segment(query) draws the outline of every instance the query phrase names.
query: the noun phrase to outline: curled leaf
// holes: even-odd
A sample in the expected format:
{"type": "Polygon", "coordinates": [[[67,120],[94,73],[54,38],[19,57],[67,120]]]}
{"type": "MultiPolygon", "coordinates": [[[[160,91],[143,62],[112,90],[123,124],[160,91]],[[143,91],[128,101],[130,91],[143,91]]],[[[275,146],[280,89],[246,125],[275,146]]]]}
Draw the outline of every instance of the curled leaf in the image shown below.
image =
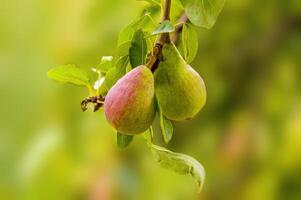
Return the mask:
{"type": "Polygon", "coordinates": [[[159,111],[160,115],[160,124],[161,130],[163,137],[165,143],[168,144],[172,138],[173,134],[173,126],[170,120],[169,120],[163,115],[161,111],[159,111]]]}
{"type": "Polygon", "coordinates": [[[152,152],[155,158],[160,165],[165,168],[168,169],[172,170],[180,174],[189,175],[190,175],[196,180],[198,187],[198,188],[200,192],[202,188],[205,180],[205,171],[202,165],[195,159],[187,155],[173,152],[165,148],[152,144],[151,147],[152,152]]]}
{"type": "Polygon", "coordinates": [[[178,46],[180,52],[184,59],[187,63],[191,63],[193,61],[197,54],[198,46],[198,36],[196,31],[192,24],[184,24],[183,27],[180,40],[178,46]]]}

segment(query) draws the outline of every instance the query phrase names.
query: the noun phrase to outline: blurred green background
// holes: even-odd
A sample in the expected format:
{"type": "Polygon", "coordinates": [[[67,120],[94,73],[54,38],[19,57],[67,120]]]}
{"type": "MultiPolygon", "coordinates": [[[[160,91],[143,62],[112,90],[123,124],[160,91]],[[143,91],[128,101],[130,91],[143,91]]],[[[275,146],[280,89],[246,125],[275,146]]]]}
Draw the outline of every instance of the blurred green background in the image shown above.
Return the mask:
{"type": "MultiPolygon", "coordinates": [[[[296,200],[301,199],[301,86],[300,82],[301,68],[301,0],[228,0],[216,24],[211,30],[199,29],[199,46],[198,57],[192,64],[205,80],[208,92],[208,98],[206,106],[196,118],[187,122],[175,123],[175,136],[168,148],[174,151],[188,154],[196,158],[204,165],[207,175],[204,189],[201,194],[196,194],[196,186],[192,178],[179,175],[159,167],[146,146],[143,137],[136,137],[126,152],[117,149],[115,134],[105,120],[102,112],[82,112],[79,103],[87,94],[84,90],[70,85],[60,85],[46,77],[46,72],[55,65],[73,63],[81,67],[89,68],[98,64],[102,55],[113,55],[119,30],[139,15],[147,4],[133,0],[23,0],[2,0],[0,8],[0,77],[1,104],[0,117],[0,199],[45,200],[92,199],[111,200],[192,200],[196,199],[213,200],[266,200],[275,199],[296,200]]],[[[159,144],[163,144],[160,134],[157,130],[156,135],[159,144]]]]}

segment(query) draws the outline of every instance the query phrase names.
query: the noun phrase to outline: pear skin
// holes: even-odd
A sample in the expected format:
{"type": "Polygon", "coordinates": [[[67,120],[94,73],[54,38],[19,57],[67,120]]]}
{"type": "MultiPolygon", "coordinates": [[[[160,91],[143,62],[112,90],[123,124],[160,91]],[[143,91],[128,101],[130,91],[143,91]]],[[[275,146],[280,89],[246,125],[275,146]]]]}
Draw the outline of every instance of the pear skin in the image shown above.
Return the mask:
{"type": "Polygon", "coordinates": [[[154,72],[155,82],[155,91],[157,100],[160,108],[164,116],[171,120],[180,121],[190,119],[194,117],[202,108],[205,104],[206,100],[206,90],[205,85],[203,80],[197,72],[189,65],[185,61],[182,57],[177,49],[174,44],[164,44],[162,51],[163,60],[159,65],[158,69],[154,72]]]}
{"type": "Polygon", "coordinates": [[[108,121],[118,132],[126,134],[133,135],[139,134],[147,130],[151,125],[154,119],[156,111],[155,109],[154,92],[154,80],[153,75],[150,69],[143,65],[142,65],[135,68],[129,72],[123,77],[119,80],[116,83],[110,90],[105,98],[104,109],[106,117],[108,121]]]}

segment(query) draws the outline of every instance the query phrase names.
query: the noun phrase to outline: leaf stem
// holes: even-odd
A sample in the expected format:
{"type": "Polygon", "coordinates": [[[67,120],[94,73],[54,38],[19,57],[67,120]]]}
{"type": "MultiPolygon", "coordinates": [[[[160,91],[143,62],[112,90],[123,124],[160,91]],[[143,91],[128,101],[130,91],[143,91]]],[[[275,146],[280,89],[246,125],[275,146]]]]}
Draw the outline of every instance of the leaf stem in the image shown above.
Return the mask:
{"type": "Polygon", "coordinates": [[[177,43],[180,33],[182,32],[183,26],[188,20],[188,18],[186,14],[184,12],[181,17],[180,17],[176,26],[175,25],[175,30],[173,36],[172,41],[175,45],[177,43]]]}

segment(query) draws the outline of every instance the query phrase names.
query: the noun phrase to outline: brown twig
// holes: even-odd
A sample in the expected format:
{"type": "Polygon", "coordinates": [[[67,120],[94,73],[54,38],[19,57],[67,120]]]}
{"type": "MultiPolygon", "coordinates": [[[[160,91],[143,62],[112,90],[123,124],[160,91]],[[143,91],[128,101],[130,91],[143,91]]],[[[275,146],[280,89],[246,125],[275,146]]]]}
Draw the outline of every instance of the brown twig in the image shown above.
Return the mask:
{"type": "MultiPolygon", "coordinates": [[[[165,20],[170,20],[170,16],[171,4],[171,0],[165,0],[164,8],[162,18],[162,22],[167,21],[165,20]]],[[[165,43],[170,43],[170,37],[169,33],[162,33],[162,35],[161,33],[158,39],[157,42],[158,43],[162,45],[165,43]]]]}
{"type": "Polygon", "coordinates": [[[86,111],[87,109],[88,104],[92,103],[93,105],[94,103],[94,111],[93,109],[94,113],[96,111],[103,106],[105,98],[101,96],[91,96],[93,97],[88,97],[84,99],[81,103],[81,105],[82,111],[86,111]]]}
{"type": "MultiPolygon", "coordinates": [[[[184,12],[180,18],[178,19],[179,25],[175,27],[175,30],[172,39],[170,39],[170,37],[169,33],[162,33],[159,37],[153,49],[153,51],[150,55],[148,59],[149,59],[147,64],[146,64],[152,71],[153,72],[157,69],[162,58],[161,49],[162,51],[163,44],[173,42],[171,43],[177,44],[179,37],[180,33],[182,32],[183,26],[188,20],[188,18],[186,14],[184,12]]],[[[167,6],[167,3],[164,10],[163,18],[162,16],[162,22],[165,20],[169,20],[169,15],[165,14],[169,12],[170,12],[170,7],[167,6]]]]}
{"type": "MultiPolygon", "coordinates": [[[[147,66],[154,72],[158,66],[159,63],[162,58],[161,57],[161,52],[162,48],[165,43],[169,43],[171,42],[169,33],[164,33],[160,34],[155,45],[153,49],[153,51],[148,58],[148,61],[146,65],[147,66]]],[[[172,0],[165,0],[165,1],[162,18],[162,22],[167,21],[165,20],[170,20],[171,1],[172,0]]]]}

